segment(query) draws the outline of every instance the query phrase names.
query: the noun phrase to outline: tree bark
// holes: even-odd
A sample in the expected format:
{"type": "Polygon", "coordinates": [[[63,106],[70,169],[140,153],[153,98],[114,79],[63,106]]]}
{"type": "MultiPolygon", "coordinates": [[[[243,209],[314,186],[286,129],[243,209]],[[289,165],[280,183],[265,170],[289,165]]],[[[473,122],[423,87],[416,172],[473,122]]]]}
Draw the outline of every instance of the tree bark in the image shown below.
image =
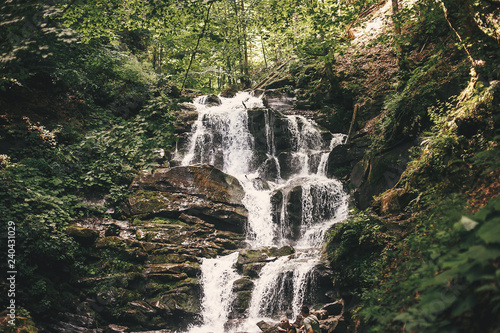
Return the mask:
{"type": "Polygon", "coordinates": [[[262,37],[263,36],[259,36],[261,37],[262,50],[265,66],[267,70],[267,66],[268,67],[267,63],[265,50],[264,41],[262,37]]]}
{"type": "Polygon", "coordinates": [[[201,40],[204,34],[209,21],[209,17],[211,8],[212,8],[213,2],[210,2],[207,12],[206,18],[201,33],[199,34],[197,42],[195,47],[191,55],[190,61],[187,69],[185,75],[182,86],[181,91],[184,90],[186,81],[191,67],[193,62],[201,40]]]}
{"type": "Polygon", "coordinates": [[[395,34],[399,37],[401,34],[401,28],[399,23],[397,19],[395,19],[395,18],[399,12],[399,1],[397,0],[392,0],[392,19],[393,21],[395,34]]]}

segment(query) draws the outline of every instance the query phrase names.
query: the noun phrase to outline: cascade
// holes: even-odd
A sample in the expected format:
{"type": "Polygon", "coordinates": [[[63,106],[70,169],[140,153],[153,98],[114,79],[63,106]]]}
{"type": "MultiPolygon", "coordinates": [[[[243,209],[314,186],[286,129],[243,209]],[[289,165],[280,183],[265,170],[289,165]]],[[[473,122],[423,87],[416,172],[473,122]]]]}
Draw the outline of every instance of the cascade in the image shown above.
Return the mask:
{"type": "Polygon", "coordinates": [[[347,196],[339,180],[327,178],[326,171],[328,155],[335,146],[343,143],[346,135],[330,133],[320,129],[314,122],[298,115],[284,115],[279,112],[263,108],[262,99],[242,91],[232,98],[221,98],[221,105],[206,106],[202,97],[194,101],[198,114],[198,119],[193,125],[189,141],[177,151],[176,159],[183,165],[208,163],[237,178],[245,191],[244,204],[248,211],[248,223],[246,241],[250,249],[291,246],[297,251],[293,256],[284,256],[269,261],[260,271],[255,281],[246,318],[230,325],[229,314],[233,298],[232,291],[234,281],[241,277],[234,268],[238,253],[211,259],[204,259],[202,265],[202,285],[204,296],[202,303],[202,326],[190,328],[189,333],[206,332],[261,332],[256,325],[259,320],[275,321],[276,317],[286,314],[296,316],[303,302],[313,302],[311,291],[314,287],[313,271],[319,260],[325,233],[331,225],[344,219],[347,215],[347,196]],[[261,119],[261,123],[255,124],[256,119],[261,119]]]}

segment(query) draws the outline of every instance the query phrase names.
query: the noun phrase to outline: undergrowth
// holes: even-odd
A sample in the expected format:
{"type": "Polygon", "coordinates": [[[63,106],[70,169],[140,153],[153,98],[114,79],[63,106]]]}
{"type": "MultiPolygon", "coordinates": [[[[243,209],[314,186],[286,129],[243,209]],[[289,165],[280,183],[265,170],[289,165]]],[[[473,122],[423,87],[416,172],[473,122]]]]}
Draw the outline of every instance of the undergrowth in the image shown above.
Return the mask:
{"type": "MultiPolygon", "coordinates": [[[[174,111],[177,107],[177,101],[164,94],[155,74],[132,58],[117,51],[98,45],[81,47],[70,65],[60,68],[50,63],[44,68],[58,88],[56,95],[62,99],[73,94],[77,105],[55,104],[44,110],[25,110],[31,115],[22,117],[14,110],[6,110],[0,130],[0,210],[5,221],[14,221],[16,230],[16,265],[19,290],[16,298],[19,309],[25,308],[37,321],[43,322],[45,318],[52,318],[54,314],[66,311],[74,305],[73,300],[79,296],[72,283],[82,276],[93,276],[96,272],[94,266],[87,266],[84,247],[65,232],[70,224],[91,218],[118,217],[131,180],[140,170],[156,168],[166,161],[162,154],[174,144],[176,139],[173,133],[174,111]],[[32,119],[31,114],[38,113],[50,120],[42,123],[32,119]],[[65,119],[53,123],[54,115],[64,115],[65,119]]],[[[108,263],[98,272],[106,274],[122,270],[128,271],[136,269],[133,265],[116,259],[110,253],[108,263]]],[[[31,98],[29,87],[25,86],[17,92],[31,98]]],[[[2,234],[6,234],[7,222],[0,226],[2,234]]]]}

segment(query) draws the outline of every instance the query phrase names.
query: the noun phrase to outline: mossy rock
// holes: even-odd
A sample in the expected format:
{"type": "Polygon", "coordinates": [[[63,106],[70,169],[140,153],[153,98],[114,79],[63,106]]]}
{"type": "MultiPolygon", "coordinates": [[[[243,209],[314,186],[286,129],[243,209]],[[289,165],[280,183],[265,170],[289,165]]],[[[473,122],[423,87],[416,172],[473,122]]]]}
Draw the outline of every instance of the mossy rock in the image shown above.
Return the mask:
{"type": "Polygon", "coordinates": [[[76,240],[78,242],[82,244],[92,244],[96,241],[99,236],[99,231],[92,229],[91,229],[76,225],[71,225],[66,228],[66,234],[70,236],[76,240]]]}
{"type": "Polygon", "coordinates": [[[224,249],[229,250],[235,250],[241,247],[241,241],[236,241],[220,239],[219,240],[224,249]]]}
{"type": "Polygon", "coordinates": [[[144,327],[149,327],[149,316],[143,311],[139,309],[121,309],[120,314],[118,318],[119,321],[127,325],[133,326],[144,327]]]}
{"type": "Polygon", "coordinates": [[[122,249],[126,247],[127,247],[127,243],[124,239],[117,236],[106,236],[108,237],[100,238],[97,242],[96,247],[99,248],[107,248],[122,249]]]}
{"type": "Polygon", "coordinates": [[[274,247],[269,249],[269,252],[268,252],[270,256],[280,257],[283,256],[287,256],[291,255],[295,253],[295,249],[291,246],[284,246],[280,248],[278,248],[274,247]]]}
{"type": "Polygon", "coordinates": [[[160,273],[171,274],[180,274],[184,273],[191,277],[196,277],[201,273],[200,269],[200,265],[197,263],[191,263],[187,262],[185,263],[177,264],[171,263],[173,264],[150,264],[148,268],[148,273],[152,273],[156,274],[160,273]]]}
{"type": "Polygon", "coordinates": [[[236,96],[236,94],[239,90],[238,87],[232,86],[231,86],[227,88],[220,93],[220,96],[227,98],[231,98],[236,96]]]}
{"type": "Polygon", "coordinates": [[[258,262],[264,262],[268,258],[268,254],[263,250],[244,250],[239,252],[239,255],[236,264],[238,266],[246,265],[246,264],[258,262]]]}
{"type": "Polygon", "coordinates": [[[239,313],[244,313],[248,308],[250,304],[252,293],[252,291],[240,291],[236,293],[236,297],[234,301],[233,302],[233,308],[239,313]]]}
{"type": "Polygon", "coordinates": [[[166,254],[154,254],[149,256],[148,259],[149,263],[154,264],[176,263],[183,263],[189,261],[194,262],[198,259],[194,256],[186,254],[172,253],[168,253],[166,254]]]}
{"type": "Polygon", "coordinates": [[[254,287],[254,283],[251,279],[244,277],[245,278],[241,278],[235,281],[233,285],[233,291],[252,291],[254,287]]]}
{"type": "Polygon", "coordinates": [[[179,288],[171,290],[162,296],[162,301],[171,309],[182,312],[187,315],[192,315],[194,316],[200,313],[201,309],[200,298],[200,293],[199,286],[184,286],[179,288]]]}
{"type": "Polygon", "coordinates": [[[259,277],[260,272],[265,265],[265,263],[263,262],[258,262],[256,263],[252,263],[244,265],[241,269],[242,274],[248,276],[252,278],[256,278],[259,277]]]}

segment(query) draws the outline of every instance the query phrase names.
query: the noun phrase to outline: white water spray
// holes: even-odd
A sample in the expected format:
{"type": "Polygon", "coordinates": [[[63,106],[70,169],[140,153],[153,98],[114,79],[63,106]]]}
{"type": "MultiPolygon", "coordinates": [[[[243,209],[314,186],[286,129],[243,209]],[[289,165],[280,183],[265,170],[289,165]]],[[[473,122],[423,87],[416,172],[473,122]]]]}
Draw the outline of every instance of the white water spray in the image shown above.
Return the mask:
{"type": "Polygon", "coordinates": [[[194,327],[190,329],[190,333],[224,332],[230,309],[234,296],[232,292],[233,283],[240,277],[234,268],[234,264],[239,254],[236,252],[227,256],[210,259],[204,259],[201,266],[202,273],[201,283],[204,293],[202,301],[202,316],[205,323],[199,327],[194,327]]]}

